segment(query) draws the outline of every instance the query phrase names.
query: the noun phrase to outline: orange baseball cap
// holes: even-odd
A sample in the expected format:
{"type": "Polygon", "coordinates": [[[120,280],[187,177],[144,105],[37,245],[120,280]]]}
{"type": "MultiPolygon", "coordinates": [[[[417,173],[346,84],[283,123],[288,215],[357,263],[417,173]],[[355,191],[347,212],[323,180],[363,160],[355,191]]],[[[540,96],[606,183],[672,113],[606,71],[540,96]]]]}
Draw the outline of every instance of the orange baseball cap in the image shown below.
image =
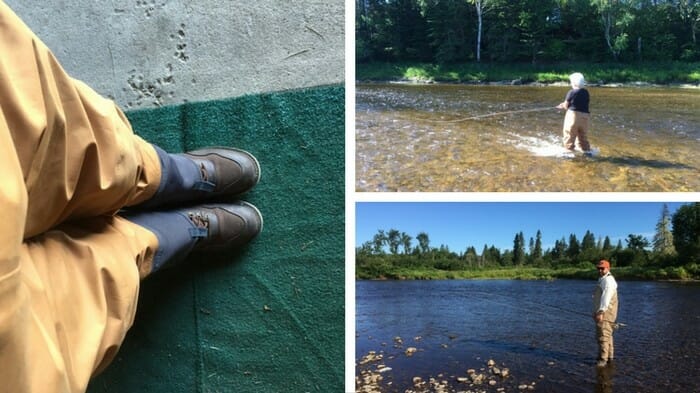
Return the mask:
{"type": "Polygon", "coordinates": [[[606,260],[600,260],[597,265],[598,268],[605,268],[610,269],[610,262],[606,260]]]}

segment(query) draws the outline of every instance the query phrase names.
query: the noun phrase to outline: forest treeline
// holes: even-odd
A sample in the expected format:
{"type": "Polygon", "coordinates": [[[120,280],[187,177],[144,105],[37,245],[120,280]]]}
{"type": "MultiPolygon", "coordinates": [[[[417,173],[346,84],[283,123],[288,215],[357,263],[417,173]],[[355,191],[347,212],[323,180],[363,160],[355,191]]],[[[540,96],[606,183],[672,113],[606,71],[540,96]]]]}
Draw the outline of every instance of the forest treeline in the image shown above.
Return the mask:
{"type": "MultiPolygon", "coordinates": [[[[554,247],[543,249],[541,230],[528,239],[521,231],[513,235],[513,249],[502,250],[485,244],[479,251],[471,244],[462,252],[451,251],[446,245],[432,246],[429,234],[422,232],[417,234],[415,239],[410,235],[397,229],[379,230],[372,239],[356,248],[356,277],[362,279],[382,278],[451,277],[460,277],[460,275],[430,274],[429,272],[448,272],[481,271],[491,269],[539,268],[551,270],[567,269],[567,275],[571,275],[571,268],[580,271],[584,276],[594,275],[593,264],[602,259],[610,260],[614,269],[629,267],[639,276],[631,278],[659,279],[666,278],[683,279],[700,278],[700,203],[683,204],[672,216],[665,204],[655,229],[655,235],[651,241],[641,235],[629,234],[623,243],[620,239],[614,245],[608,236],[597,236],[588,230],[580,240],[574,233],[555,241],[554,247]]],[[[471,273],[461,276],[471,277],[480,275],[471,273]]]]}
{"type": "Polygon", "coordinates": [[[358,62],[410,62],[447,63],[470,62],[512,63],[565,62],[573,61],[594,62],[610,62],[669,61],[694,62],[700,60],[700,0],[495,0],[356,0],[356,58],[358,62]]]}

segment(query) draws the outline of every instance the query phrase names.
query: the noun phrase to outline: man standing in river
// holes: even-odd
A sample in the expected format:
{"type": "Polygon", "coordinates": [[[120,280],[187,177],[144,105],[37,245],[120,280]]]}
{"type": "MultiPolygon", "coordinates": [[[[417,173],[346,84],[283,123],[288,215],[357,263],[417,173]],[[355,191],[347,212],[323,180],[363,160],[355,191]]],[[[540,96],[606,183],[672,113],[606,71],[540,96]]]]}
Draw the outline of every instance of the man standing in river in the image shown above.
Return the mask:
{"type": "Polygon", "coordinates": [[[615,322],[617,317],[618,307],[617,285],[616,281],[610,272],[610,263],[606,260],[601,260],[597,265],[598,272],[600,277],[594,292],[593,301],[594,312],[593,317],[596,323],[596,330],[599,348],[597,367],[605,367],[614,357],[613,338],[613,331],[615,322]]]}
{"type": "Polygon", "coordinates": [[[566,95],[564,101],[557,106],[557,108],[566,110],[563,131],[564,144],[567,149],[573,152],[575,148],[577,137],[579,144],[585,155],[591,156],[593,154],[587,136],[590,120],[589,104],[590,98],[589,92],[584,88],[585,80],[583,75],[577,72],[570,75],[569,77],[572,89],[566,95]]]}

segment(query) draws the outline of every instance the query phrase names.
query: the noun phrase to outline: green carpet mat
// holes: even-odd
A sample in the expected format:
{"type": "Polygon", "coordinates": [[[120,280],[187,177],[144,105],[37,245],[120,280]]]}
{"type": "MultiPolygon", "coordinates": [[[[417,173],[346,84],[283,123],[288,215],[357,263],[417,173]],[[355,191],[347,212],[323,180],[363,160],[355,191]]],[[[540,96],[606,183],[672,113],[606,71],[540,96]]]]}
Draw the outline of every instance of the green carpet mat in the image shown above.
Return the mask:
{"type": "Polygon", "coordinates": [[[263,177],[254,190],[240,198],[257,205],[264,217],[264,231],[245,249],[224,255],[191,257],[184,268],[160,273],[143,281],[136,320],[115,360],[103,373],[92,380],[87,392],[343,392],[344,376],[344,87],[329,86],[303,90],[264,94],[210,102],[193,103],[127,113],[137,134],[171,152],[180,152],[211,145],[233,146],[250,151],[259,159],[263,177]]]}

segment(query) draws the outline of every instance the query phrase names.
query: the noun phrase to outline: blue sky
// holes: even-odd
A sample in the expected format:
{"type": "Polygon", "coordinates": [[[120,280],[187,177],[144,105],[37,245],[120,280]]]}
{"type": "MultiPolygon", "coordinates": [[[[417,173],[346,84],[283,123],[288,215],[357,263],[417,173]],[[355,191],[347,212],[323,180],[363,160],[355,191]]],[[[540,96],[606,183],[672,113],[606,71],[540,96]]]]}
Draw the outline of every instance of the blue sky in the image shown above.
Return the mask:
{"type": "MultiPolygon", "coordinates": [[[[542,231],[543,248],[551,248],[555,241],[564,237],[568,240],[569,234],[574,233],[580,242],[587,229],[597,237],[609,236],[614,245],[621,238],[623,247],[628,234],[644,235],[651,241],[665,202],[580,202],[574,203],[552,202],[360,202],[356,204],[356,247],[371,239],[379,229],[395,229],[405,232],[414,238],[413,245],[417,244],[415,237],[420,232],[426,232],[429,236],[431,247],[447,245],[451,251],[462,252],[469,246],[474,246],[479,254],[485,244],[493,245],[502,250],[512,248],[514,235],[522,230],[527,243],[530,237],[534,238],[538,229],[542,231]]],[[[667,202],[671,215],[684,203],[678,202],[667,202]]]]}

